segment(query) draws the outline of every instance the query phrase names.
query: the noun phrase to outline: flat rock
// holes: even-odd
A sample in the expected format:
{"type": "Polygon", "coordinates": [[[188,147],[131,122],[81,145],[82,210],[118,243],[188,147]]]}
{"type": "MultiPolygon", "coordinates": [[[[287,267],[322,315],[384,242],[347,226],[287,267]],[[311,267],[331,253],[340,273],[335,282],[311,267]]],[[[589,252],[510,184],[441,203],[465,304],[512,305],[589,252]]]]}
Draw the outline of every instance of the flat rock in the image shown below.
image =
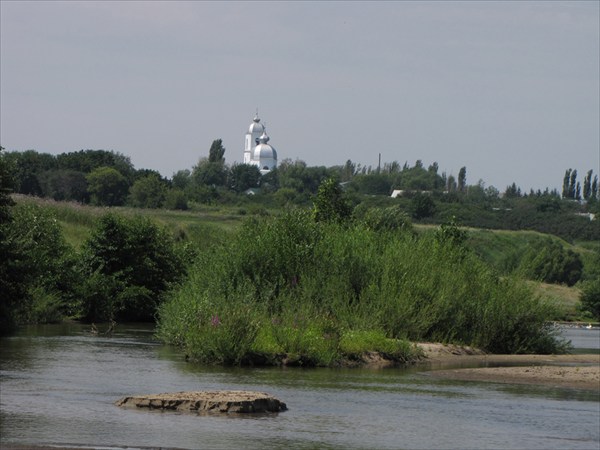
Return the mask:
{"type": "Polygon", "coordinates": [[[154,410],[176,411],[181,412],[204,413],[214,412],[219,413],[252,413],[281,412],[287,409],[286,404],[266,393],[247,391],[198,391],[194,392],[186,392],[166,393],[150,395],[130,396],[122,398],[115,403],[117,406],[131,408],[146,408],[154,410]]]}

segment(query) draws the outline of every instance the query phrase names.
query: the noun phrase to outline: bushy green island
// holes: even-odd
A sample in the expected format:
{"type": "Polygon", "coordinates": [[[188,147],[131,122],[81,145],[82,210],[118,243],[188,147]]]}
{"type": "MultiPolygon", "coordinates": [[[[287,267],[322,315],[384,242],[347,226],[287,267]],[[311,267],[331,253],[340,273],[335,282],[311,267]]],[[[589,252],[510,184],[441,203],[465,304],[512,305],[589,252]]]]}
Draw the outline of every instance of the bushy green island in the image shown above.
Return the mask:
{"type": "Polygon", "coordinates": [[[211,363],[239,364],[256,362],[278,364],[282,360],[311,365],[329,365],[357,357],[365,351],[377,351],[401,360],[415,357],[409,341],[431,341],[461,343],[500,353],[550,353],[560,351],[561,346],[545,323],[551,316],[550,308],[534,296],[526,285],[513,277],[499,277],[462,244],[463,236],[457,228],[449,225],[431,233],[415,234],[411,227],[385,228],[380,221],[360,221],[349,224],[334,221],[316,222],[307,211],[293,210],[275,218],[248,220],[230,242],[199,258],[192,267],[188,278],[159,308],[159,335],[168,342],[181,346],[191,359],[211,363]]]}

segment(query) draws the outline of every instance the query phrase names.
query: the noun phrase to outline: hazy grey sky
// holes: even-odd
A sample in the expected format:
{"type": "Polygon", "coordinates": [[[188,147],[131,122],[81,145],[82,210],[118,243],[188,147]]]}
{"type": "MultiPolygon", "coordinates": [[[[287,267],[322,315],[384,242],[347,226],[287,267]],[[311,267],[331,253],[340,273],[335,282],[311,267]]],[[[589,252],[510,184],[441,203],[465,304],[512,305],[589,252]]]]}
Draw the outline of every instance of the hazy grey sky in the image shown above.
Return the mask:
{"type": "Polygon", "coordinates": [[[346,160],[376,167],[380,152],[383,162],[438,162],[440,169],[456,176],[461,166],[467,166],[467,182],[472,185],[480,179],[502,190],[514,181],[524,189],[560,186],[566,168],[599,172],[600,146],[599,1],[537,2],[268,2],[0,1],[0,144],[9,150],[31,149],[55,154],[83,149],[110,149],[130,156],[136,168],[154,168],[169,177],[179,169],[191,168],[218,137],[224,140],[227,163],[243,160],[244,135],[257,107],[280,158],[302,159],[310,166],[344,164],[346,160]]]}

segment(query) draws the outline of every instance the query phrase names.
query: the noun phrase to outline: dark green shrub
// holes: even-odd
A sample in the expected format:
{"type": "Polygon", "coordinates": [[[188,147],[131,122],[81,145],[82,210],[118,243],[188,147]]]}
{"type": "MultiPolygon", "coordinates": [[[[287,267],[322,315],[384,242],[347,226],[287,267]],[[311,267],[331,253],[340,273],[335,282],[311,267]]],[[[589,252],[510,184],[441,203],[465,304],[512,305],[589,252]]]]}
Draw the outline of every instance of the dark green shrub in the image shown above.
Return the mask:
{"type": "Polygon", "coordinates": [[[581,278],[583,266],[581,260],[577,254],[571,250],[567,250],[558,242],[549,239],[543,242],[541,247],[532,247],[524,256],[520,266],[521,272],[529,279],[541,281],[548,283],[556,283],[565,284],[572,286],[581,278]]]}
{"type": "Polygon", "coordinates": [[[2,312],[8,315],[13,324],[60,321],[65,315],[72,315],[74,311],[74,294],[75,274],[73,269],[74,263],[72,251],[65,241],[60,226],[48,209],[32,204],[20,204],[12,208],[12,219],[5,231],[4,241],[11,246],[11,251],[2,256],[5,260],[3,266],[3,295],[8,297],[2,301],[12,303],[11,311],[2,312]]]}
{"type": "Polygon", "coordinates": [[[177,280],[183,273],[182,257],[177,253],[173,239],[165,229],[159,227],[146,218],[141,217],[127,218],[108,213],[100,219],[98,225],[84,245],[80,270],[87,281],[82,294],[82,313],[85,320],[98,321],[113,319],[128,320],[152,320],[164,293],[171,283],[177,280]]]}
{"type": "Polygon", "coordinates": [[[585,283],[582,289],[581,296],[581,306],[583,310],[591,314],[595,320],[600,321],[600,280],[596,279],[585,283]]]}
{"type": "Polygon", "coordinates": [[[182,190],[176,189],[171,189],[166,192],[164,204],[164,208],[174,210],[188,210],[189,207],[186,194],[182,190]]]}
{"type": "Polygon", "coordinates": [[[446,243],[459,246],[464,244],[467,238],[467,233],[459,228],[455,220],[457,220],[453,216],[449,223],[443,223],[438,229],[435,235],[439,243],[446,244],[446,243]]]}
{"type": "Polygon", "coordinates": [[[362,219],[366,226],[373,231],[391,231],[396,230],[411,231],[413,227],[409,216],[398,205],[385,208],[371,208],[367,210],[362,219]]]}
{"type": "Polygon", "coordinates": [[[165,202],[167,191],[167,186],[165,182],[161,180],[159,175],[155,174],[151,174],[140,178],[136,180],[129,190],[129,196],[128,203],[135,207],[146,208],[160,208],[165,202]]]}
{"type": "Polygon", "coordinates": [[[111,167],[99,167],[88,174],[86,177],[88,184],[88,190],[91,196],[91,200],[93,204],[103,206],[116,206],[124,204],[127,196],[129,185],[127,179],[117,170],[111,167]]]}
{"type": "Polygon", "coordinates": [[[344,196],[338,181],[332,178],[328,178],[319,185],[317,195],[314,201],[313,212],[314,219],[319,222],[336,222],[340,223],[349,219],[351,213],[351,209],[344,196]]]}
{"type": "Polygon", "coordinates": [[[430,217],[434,215],[436,211],[436,206],[434,200],[428,195],[418,193],[412,198],[410,208],[413,218],[417,219],[421,219],[430,217]]]}

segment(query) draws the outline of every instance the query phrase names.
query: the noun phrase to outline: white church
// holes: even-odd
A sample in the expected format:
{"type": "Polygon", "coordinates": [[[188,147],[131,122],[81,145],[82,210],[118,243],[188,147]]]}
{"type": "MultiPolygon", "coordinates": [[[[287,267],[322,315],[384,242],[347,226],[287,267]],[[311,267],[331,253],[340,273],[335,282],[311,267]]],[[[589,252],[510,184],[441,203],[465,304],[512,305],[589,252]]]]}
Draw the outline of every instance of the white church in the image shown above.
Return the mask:
{"type": "Polygon", "coordinates": [[[263,175],[277,167],[277,152],[268,142],[270,139],[266,133],[266,129],[264,125],[260,123],[260,119],[257,113],[249,127],[248,131],[245,136],[244,163],[257,166],[263,175]]]}

